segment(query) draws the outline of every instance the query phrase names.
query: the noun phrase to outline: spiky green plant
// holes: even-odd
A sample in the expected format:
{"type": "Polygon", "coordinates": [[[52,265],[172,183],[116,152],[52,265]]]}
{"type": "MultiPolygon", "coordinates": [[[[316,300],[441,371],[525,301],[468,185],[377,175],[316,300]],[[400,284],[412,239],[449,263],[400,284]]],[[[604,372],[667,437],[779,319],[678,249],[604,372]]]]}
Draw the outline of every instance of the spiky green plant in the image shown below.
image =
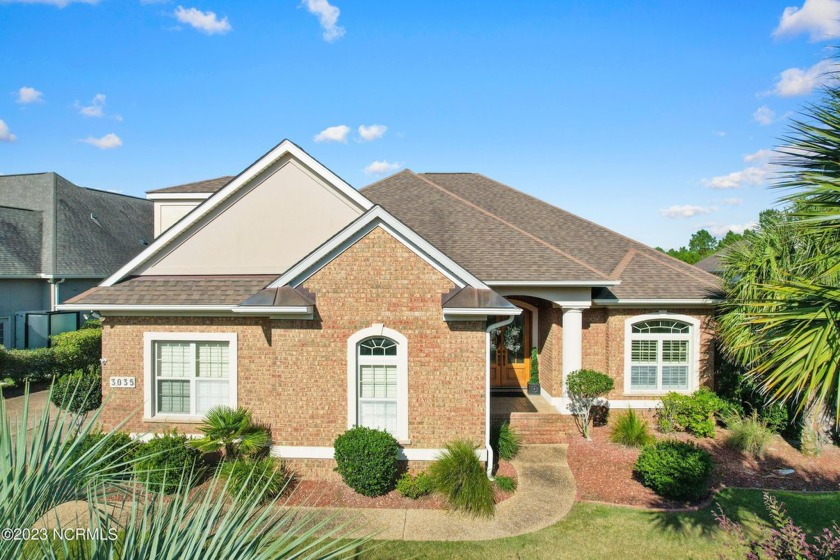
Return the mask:
{"type": "Polygon", "coordinates": [[[199,429],[205,434],[203,438],[190,441],[191,445],[203,452],[210,453],[224,450],[225,459],[235,459],[243,455],[257,455],[267,450],[271,443],[271,437],[267,428],[254,423],[250,410],[241,407],[233,408],[226,406],[218,406],[211,409],[207,414],[203,423],[199,429]]]}
{"type": "Polygon", "coordinates": [[[492,488],[482,465],[475,452],[475,446],[467,440],[457,440],[446,444],[444,451],[439,457],[429,468],[429,474],[432,478],[436,489],[443,494],[448,506],[454,510],[463,512],[476,517],[492,517],[495,510],[492,488]]]}
{"type": "MultiPolygon", "coordinates": [[[[120,446],[114,446],[110,431],[80,453],[83,438],[94,432],[98,412],[75,433],[71,432],[73,416],[63,411],[53,416],[48,406],[39,414],[30,416],[29,390],[26,386],[21,415],[13,420],[7,409],[5,399],[0,399],[0,526],[21,528],[44,527],[60,531],[88,527],[106,538],[61,540],[53,537],[45,541],[5,540],[0,547],[0,560],[27,558],[133,559],[228,558],[246,559],[293,558],[310,559],[353,558],[364,552],[370,537],[345,538],[357,530],[352,519],[342,519],[316,511],[305,512],[280,506],[276,499],[263,508],[259,503],[270,484],[249,483],[229,500],[218,499],[227,489],[219,473],[202,490],[193,492],[185,479],[173,494],[165,498],[143,491],[139,485],[121,485],[121,477],[111,476],[116,455],[126,455],[120,446]],[[87,501],[86,516],[69,522],[51,513],[58,505],[78,500],[87,501]],[[114,496],[122,499],[115,507],[114,496]]],[[[133,465],[130,460],[125,463],[128,470],[133,465]]]]}
{"type": "Polygon", "coordinates": [[[618,444],[630,447],[642,447],[653,442],[654,439],[649,430],[648,422],[632,409],[630,409],[618,417],[613,426],[610,437],[611,441],[618,444]]]}

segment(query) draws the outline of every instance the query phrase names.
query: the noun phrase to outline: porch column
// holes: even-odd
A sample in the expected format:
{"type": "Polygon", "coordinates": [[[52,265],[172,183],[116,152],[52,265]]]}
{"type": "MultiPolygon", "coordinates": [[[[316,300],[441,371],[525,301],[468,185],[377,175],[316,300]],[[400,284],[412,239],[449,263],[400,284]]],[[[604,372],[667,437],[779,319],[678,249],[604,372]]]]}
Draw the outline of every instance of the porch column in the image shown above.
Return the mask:
{"type": "Polygon", "coordinates": [[[582,365],[582,307],[562,307],[562,363],[563,385],[563,395],[565,398],[566,390],[566,379],[571,372],[581,369],[582,365]]]}

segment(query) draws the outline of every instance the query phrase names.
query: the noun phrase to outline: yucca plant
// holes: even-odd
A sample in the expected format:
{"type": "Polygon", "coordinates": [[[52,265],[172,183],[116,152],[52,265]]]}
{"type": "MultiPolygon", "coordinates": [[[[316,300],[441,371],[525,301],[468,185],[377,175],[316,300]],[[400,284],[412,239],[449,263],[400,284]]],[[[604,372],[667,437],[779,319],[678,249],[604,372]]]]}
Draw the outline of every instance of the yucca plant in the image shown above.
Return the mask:
{"type": "Polygon", "coordinates": [[[190,445],[206,453],[210,453],[223,450],[225,459],[235,459],[243,455],[257,455],[266,452],[271,443],[270,433],[266,427],[254,423],[251,412],[243,407],[233,408],[226,406],[218,406],[211,409],[207,414],[203,423],[199,429],[205,434],[203,438],[191,441],[190,445]]]}

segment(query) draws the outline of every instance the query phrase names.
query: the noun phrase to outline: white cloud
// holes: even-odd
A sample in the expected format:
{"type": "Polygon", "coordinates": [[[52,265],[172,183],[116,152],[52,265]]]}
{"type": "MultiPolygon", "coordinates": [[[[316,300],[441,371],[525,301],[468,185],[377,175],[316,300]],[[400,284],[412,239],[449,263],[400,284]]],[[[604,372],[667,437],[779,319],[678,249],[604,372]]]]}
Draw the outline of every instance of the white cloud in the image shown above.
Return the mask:
{"type": "Polygon", "coordinates": [[[402,164],[395,162],[381,161],[377,160],[365,167],[364,172],[367,175],[379,175],[389,173],[399,168],[402,164]]]}
{"type": "Polygon", "coordinates": [[[688,218],[700,215],[706,215],[711,213],[717,211],[717,207],[704,207],[696,205],[675,205],[661,210],[660,211],[660,215],[664,217],[673,218],[688,218]]]}
{"type": "Polygon", "coordinates": [[[790,97],[810,94],[816,88],[823,86],[836,79],[837,63],[831,60],[824,60],[807,69],[790,68],[781,72],[774,88],[771,93],[783,97],[790,97]]]}
{"type": "Polygon", "coordinates": [[[305,6],[309,12],[317,17],[323,30],[323,39],[329,43],[340,38],[345,34],[345,28],[337,24],[340,13],[339,8],[330,4],[328,0],[302,0],[301,5],[305,6]]]}
{"type": "Polygon", "coordinates": [[[774,151],[770,149],[761,149],[753,153],[745,155],[743,159],[745,163],[760,162],[767,162],[776,155],[774,151]]]}
{"type": "Polygon", "coordinates": [[[179,5],[173,13],[179,22],[184,23],[206,34],[223,34],[233,30],[226,16],[219,20],[215,12],[209,11],[203,12],[195,8],[184,8],[179,5]]]}
{"type": "Polygon", "coordinates": [[[742,199],[738,198],[727,198],[722,201],[723,204],[729,206],[734,206],[741,205],[743,201],[742,199]]]}
{"type": "Polygon", "coordinates": [[[106,100],[106,96],[98,92],[91,101],[90,105],[82,106],[76,101],[76,106],[81,114],[87,117],[100,118],[104,116],[104,108],[106,100]]]}
{"type": "Polygon", "coordinates": [[[772,110],[766,105],[763,105],[756,110],[753,114],[753,120],[762,126],[766,126],[772,124],[776,119],[776,113],[772,110]]]}
{"type": "Polygon", "coordinates": [[[11,133],[6,123],[0,118],[0,142],[13,142],[18,138],[13,134],[11,133]]]}
{"type": "Polygon", "coordinates": [[[336,126],[329,127],[318,133],[314,138],[314,142],[337,142],[346,143],[348,134],[350,133],[350,128],[346,125],[338,125],[336,126]]]}
{"type": "Polygon", "coordinates": [[[369,126],[361,125],[358,127],[358,131],[361,141],[372,141],[383,137],[387,130],[387,126],[378,124],[374,124],[369,126]]]}
{"type": "Polygon", "coordinates": [[[38,103],[43,101],[43,92],[31,87],[21,87],[17,93],[17,102],[21,104],[25,104],[38,103]]]}
{"type": "Polygon", "coordinates": [[[801,8],[794,6],[785,8],[782,15],[778,26],[773,33],[773,37],[792,36],[804,33],[808,33],[812,42],[825,40],[840,37],[840,0],[806,0],[801,8]]]}
{"type": "Polygon", "coordinates": [[[79,141],[90,144],[100,149],[113,149],[122,146],[122,141],[115,133],[109,133],[100,138],[90,137],[79,141]]]}
{"type": "Polygon", "coordinates": [[[707,187],[718,190],[736,189],[751,185],[760,185],[765,183],[769,175],[769,171],[766,165],[748,167],[742,170],[704,180],[707,187]]]}
{"type": "Polygon", "coordinates": [[[759,225],[754,222],[750,222],[743,224],[732,224],[726,225],[708,224],[704,226],[714,237],[723,237],[730,231],[739,234],[743,234],[746,230],[755,228],[759,225]]]}
{"type": "Polygon", "coordinates": [[[40,4],[51,5],[62,8],[74,3],[89,4],[96,4],[101,0],[0,0],[0,3],[10,3],[33,4],[40,4]]]}

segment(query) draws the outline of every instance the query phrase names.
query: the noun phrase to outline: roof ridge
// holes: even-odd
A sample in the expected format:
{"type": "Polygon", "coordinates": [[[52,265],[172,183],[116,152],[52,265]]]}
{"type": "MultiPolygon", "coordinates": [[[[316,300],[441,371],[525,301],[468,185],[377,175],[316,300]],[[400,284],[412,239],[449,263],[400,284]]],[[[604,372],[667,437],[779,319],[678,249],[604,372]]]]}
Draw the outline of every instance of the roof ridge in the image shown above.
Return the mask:
{"type": "Polygon", "coordinates": [[[544,240],[524,230],[493,213],[446,189],[422,175],[409,171],[411,173],[419,179],[447,194],[451,197],[506,225],[512,229],[524,235],[585,268],[595,273],[605,279],[609,279],[607,275],[583,261],[572,256],[544,240]]]}
{"type": "Polygon", "coordinates": [[[405,168],[398,171],[356,190],[361,193],[363,191],[373,187],[391,179],[397,176],[402,174],[407,173],[415,175],[420,175],[414,172],[409,168],[405,168]]]}
{"type": "MultiPolygon", "coordinates": [[[[716,281],[711,281],[703,276],[710,276],[716,280],[719,278],[706,272],[701,269],[697,268],[692,265],[687,265],[692,268],[683,270],[682,270],[666,260],[658,258],[656,255],[648,254],[642,254],[642,256],[659,263],[675,271],[692,277],[714,288],[720,288],[720,284],[716,281]],[[701,274],[694,274],[695,271],[701,274]]],[[[668,255],[663,253],[663,256],[673,258],[668,255]]]]}
{"type": "Polygon", "coordinates": [[[629,264],[633,259],[637,253],[636,248],[630,248],[627,252],[622,258],[613,270],[610,275],[612,279],[618,279],[623,272],[629,264]]]}
{"type": "MultiPolygon", "coordinates": [[[[472,173],[508,189],[566,214],[612,234],[618,236],[631,243],[637,251],[637,253],[654,258],[654,255],[660,255],[666,258],[659,261],[665,264],[672,264],[671,268],[677,270],[682,266],[685,270],[681,271],[690,275],[692,269],[696,267],[657,250],[643,243],[611,229],[545,201],[535,196],[520,190],[479,173],[472,173]]],[[[710,282],[714,282],[715,276],[701,270],[702,274],[708,278],[700,278],[705,281],[710,282]]]]}

